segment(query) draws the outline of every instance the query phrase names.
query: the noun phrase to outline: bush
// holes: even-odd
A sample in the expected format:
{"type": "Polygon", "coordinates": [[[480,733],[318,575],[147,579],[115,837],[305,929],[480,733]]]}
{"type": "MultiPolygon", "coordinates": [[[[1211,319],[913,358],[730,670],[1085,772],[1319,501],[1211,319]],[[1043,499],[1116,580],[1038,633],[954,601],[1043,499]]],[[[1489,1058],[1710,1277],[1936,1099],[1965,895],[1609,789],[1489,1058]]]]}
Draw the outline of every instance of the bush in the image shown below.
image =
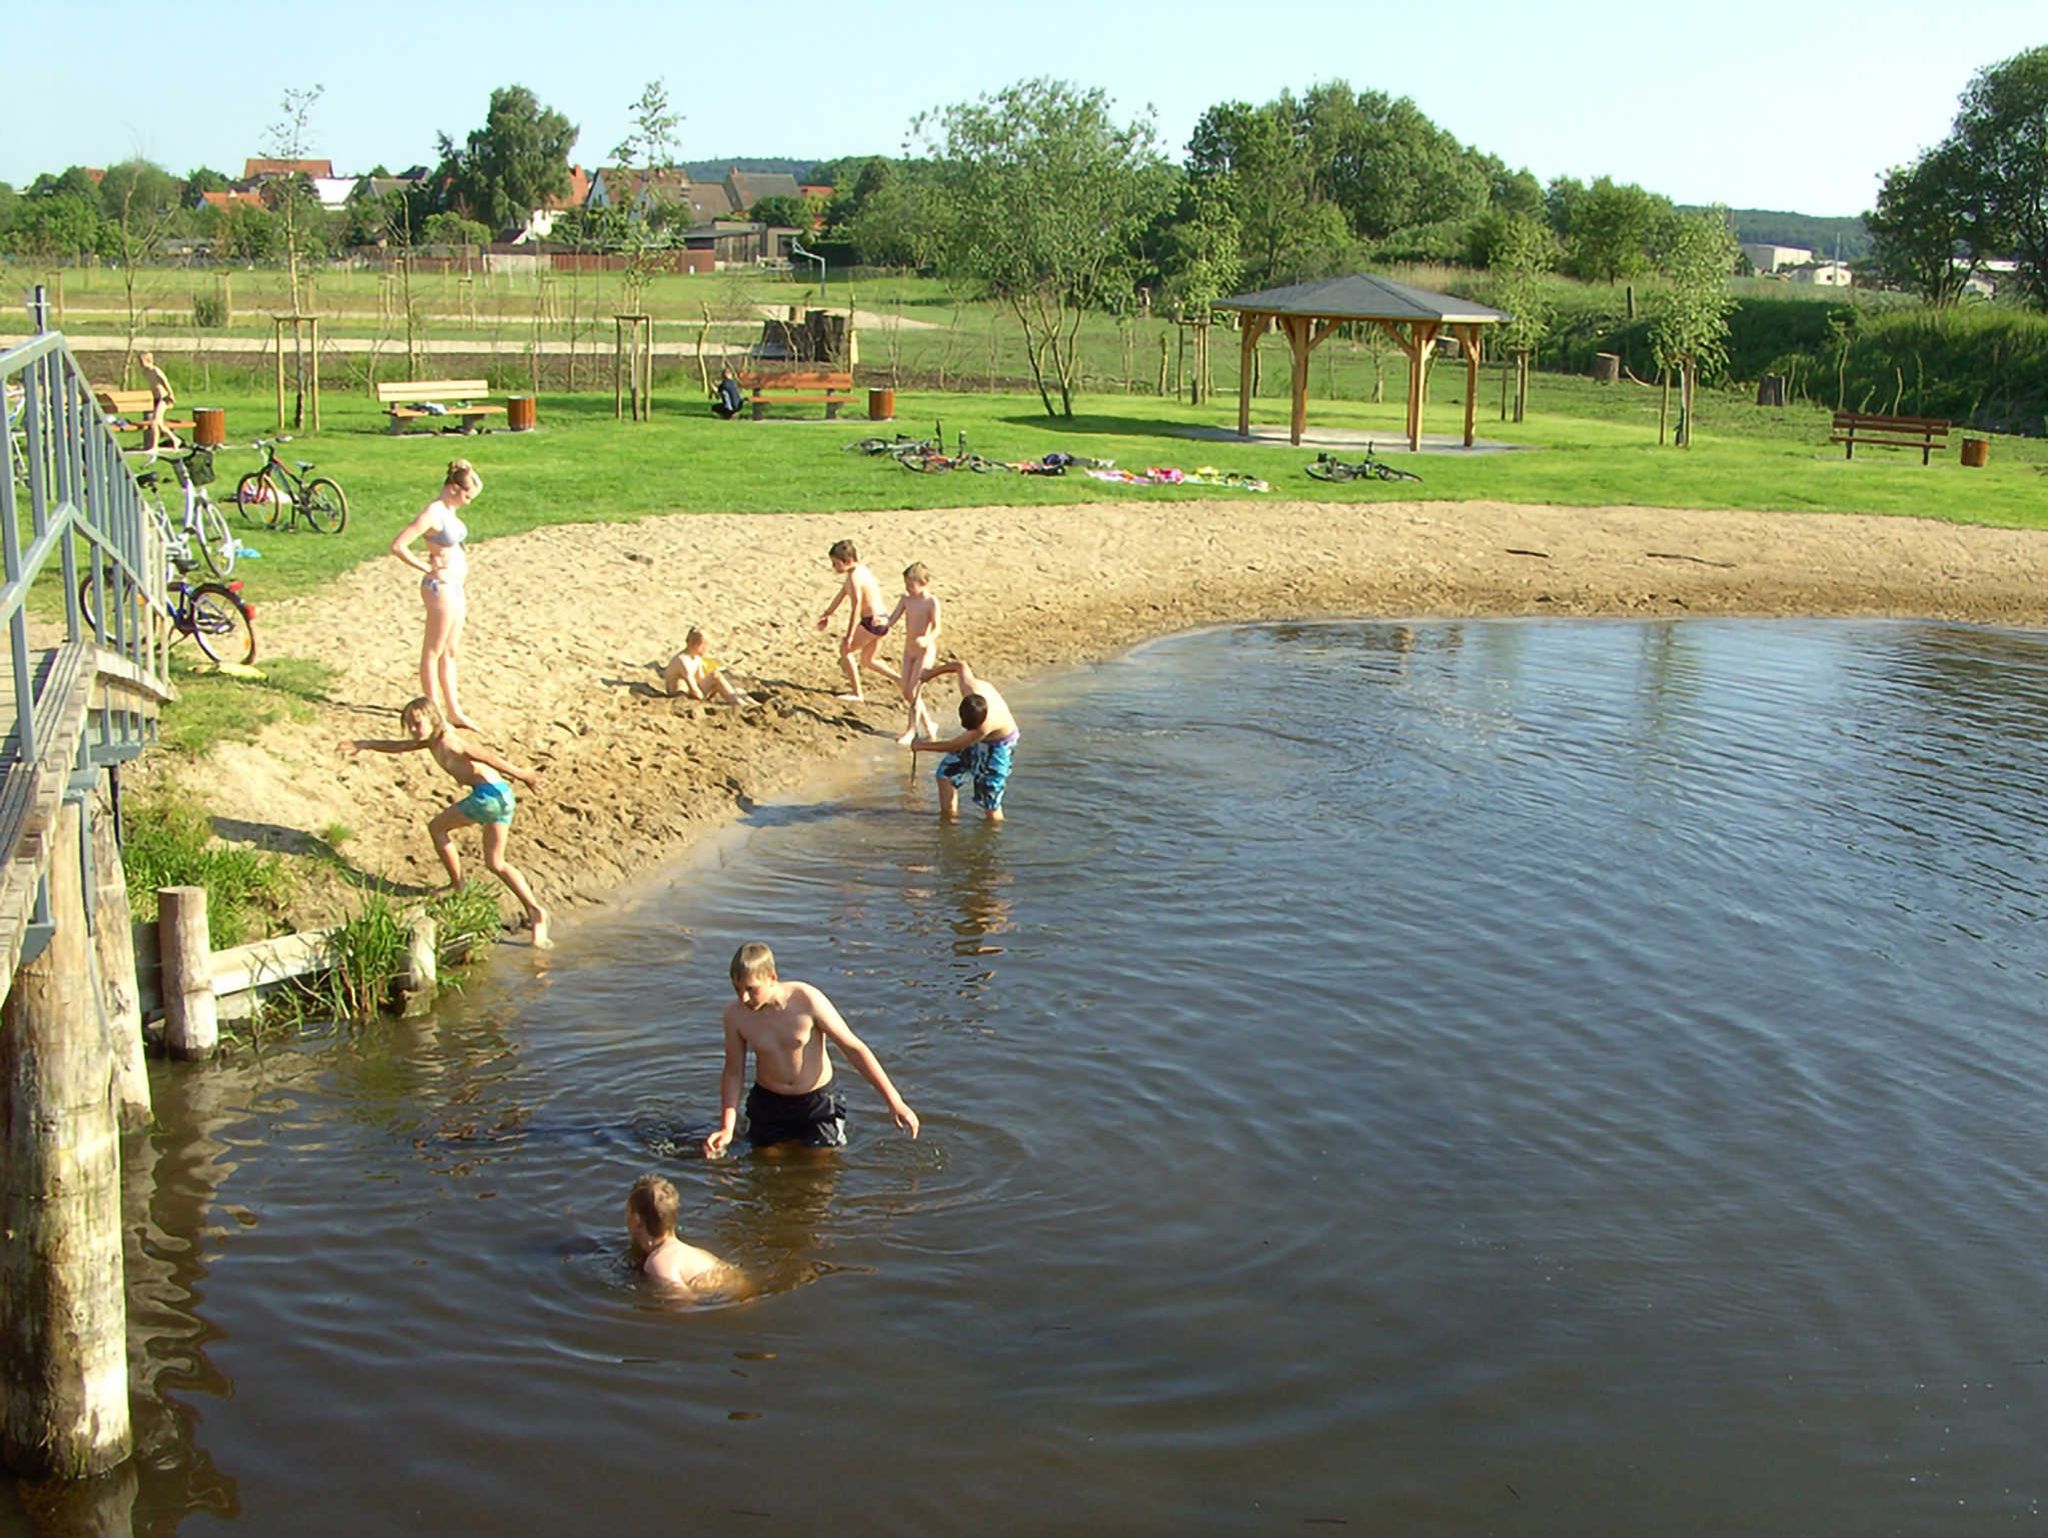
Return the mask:
{"type": "Polygon", "coordinates": [[[223,329],[227,324],[227,305],[225,299],[217,294],[202,294],[193,295],[192,309],[194,327],[201,329],[223,329]]]}

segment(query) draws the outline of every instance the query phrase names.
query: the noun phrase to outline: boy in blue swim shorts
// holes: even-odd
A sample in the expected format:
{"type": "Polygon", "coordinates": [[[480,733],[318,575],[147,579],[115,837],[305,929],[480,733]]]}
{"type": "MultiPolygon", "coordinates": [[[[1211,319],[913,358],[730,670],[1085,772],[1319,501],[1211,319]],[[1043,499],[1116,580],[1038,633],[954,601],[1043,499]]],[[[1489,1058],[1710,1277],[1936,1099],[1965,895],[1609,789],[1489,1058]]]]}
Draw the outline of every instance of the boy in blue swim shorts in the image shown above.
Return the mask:
{"type": "Polygon", "coordinates": [[[942,741],[918,737],[909,744],[914,751],[943,753],[936,773],[940,818],[950,821],[957,816],[959,788],[968,784],[974,802],[991,822],[1003,821],[1002,804],[1020,735],[1015,719],[1000,693],[985,680],[977,677],[963,659],[929,670],[927,680],[950,673],[957,677],[962,693],[958,714],[964,731],[942,741]]]}
{"type": "Polygon", "coordinates": [[[457,828],[476,825],[481,833],[485,866],[509,888],[525,909],[536,949],[551,948],[547,911],[538,904],[522,872],[505,859],[505,849],[517,802],[510,784],[488,772],[494,770],[534,788],[538,785],[538,772],[514,766],[482,748],[463,744],[432,701],[420,696],[406,704],[400,717],[407,736],[394,740],[366,739],[345,740],[337,745],[345,757],[363,750],[395,754],[425,749],[445,772],[468,789],[467,794],[432,818],[427,831],[454,887],[462,884],[461,864],[452,842],[457,828]]]}

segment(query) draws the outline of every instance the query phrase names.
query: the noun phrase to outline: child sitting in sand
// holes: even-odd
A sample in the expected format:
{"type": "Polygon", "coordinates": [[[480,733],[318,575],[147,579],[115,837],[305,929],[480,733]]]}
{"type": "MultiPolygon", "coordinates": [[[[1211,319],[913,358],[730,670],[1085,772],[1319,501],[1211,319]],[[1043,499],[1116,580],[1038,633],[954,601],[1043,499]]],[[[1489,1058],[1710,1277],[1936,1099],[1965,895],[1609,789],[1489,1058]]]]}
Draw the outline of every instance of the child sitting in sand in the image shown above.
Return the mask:
{"type": "Polygon", "coordinates": [[[772,951],[765,944],[749,943],[736,950],[729,972],[737,998],[724,1009],[725,1056],[721,1077],[721,1124],[702,1143],[706,1158],[719,1158],[733,1139],[749,1050],[755,1057],[756,1081],[747,1095],[748,1139],[757,1148],[791,1140],[818,1149],[845,1144],[844,1103],[830,1088],[834,1074],[826,1044],[836,1045],[884,1099],[895,1122],[915,1139],[921,1129],[918,1116],[903,1100],[872,1051],[851,1030],[822,991],[807,983],[779,980],[772,951]]]}
{"type": "Polygon", "coordinates": [[[935,662],[940,626],[940,599],[929,593],[930,571],[921,561],[906,568],[903,574],[905,592],[885,623],[885,628],[893,629],[900,619],[904,626],[903,650],[899,686],[910,712],[905,732],[898,739],[899,744],[907,746],[920,734],[929,734],[937,729],[934,719],[921,700],[921,689],[925,676],[935,662]]]}
{"type": "Polygon", "coordinates": [[[725,1290],[735,1277],[731,1267],[708,1252],[683,1242],[676,1234],[679,1196],[672,1182],[653,1173],[641,1175],[631,1188],[626,1206],[626,1225],[637,1269],[664,1288],[693,1293],[714,1288],[725,1290]]]}
{"type": "Polygon", "coordinates": [[[461,864],[452,844],[456,829],[473,823],[480,828],[485,866],[506,885],[521,903],[532,926],[532,944],[539,949],[551,948],[548,912],[538,904],[523,874],[505,859],[505,848],[517,801],[509,785],[488,771],[494,770],[537,788],[538,772],[515,767],[480,747],[465,747],[431,700],[419,696],[402,708],[401,723],[408,736],[394,740],[354,739],[337,744],[344,757],[365,750],[394,754],[425,750],[458,783],[469,788],[466,796],[439,812],[429,823],[429,835],[454,887],[462,884],[461,864]]]}
{"type": "Polygon", "coordinates": [[[692,627],[687,634],[685,647],[671,658],[663,674],[664,691],[671,696],[683,695],[696,700],[709,700],[714,694],[727,705],[740,706],[756,703],[751,697],[736,687],[722,671],[719,662],[705,655],[706,641],[700,628],[692,627]]]}
{"type": "Polygon", "coordinates": [[[841,700],[863,701],[861,670],[862,666],[896,682],[898,678],[876,659],[875,652],[890,626],[880,616],[880,585],[861,561],[851,540],[839,540],[827,552],[834,571],[844,578],[839,593],[817,621],[818,630],[827,630],[832,615],[844,601],[849,604],[847,627],[841,643],[841,659],[850,687],[836,697],[841,700]]]}

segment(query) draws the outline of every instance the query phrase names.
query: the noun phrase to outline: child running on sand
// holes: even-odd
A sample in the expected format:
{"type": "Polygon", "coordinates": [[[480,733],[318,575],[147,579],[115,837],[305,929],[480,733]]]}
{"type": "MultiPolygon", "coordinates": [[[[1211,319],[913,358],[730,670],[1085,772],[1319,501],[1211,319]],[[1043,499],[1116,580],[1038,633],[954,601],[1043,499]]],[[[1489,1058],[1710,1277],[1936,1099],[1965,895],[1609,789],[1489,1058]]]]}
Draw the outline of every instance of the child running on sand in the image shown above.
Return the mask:
{"type": "Polygon", "coordinates": [[[692,627],[687,634],[685,647],[671,658],[664,672],[663,681],[666,693],[672,697],[682,693],[692,699],[709,700],[714,694],[727,705],[740,706],[756,703],[751,697],[731,683],[716,660],[705,655],[706,641],[700,628],[692,627]]]}
{"type": "Polygon", "coordinates": [[[680,1200],[674,1184],[653,1173],[641,1175],[631,1188],[626,1206],[626,1225],[637,1269],[664,1288],[689,1293],[729,1285],[737,1275],[729,1265],[708,1252],[681,1241],[676,1232],[680,1200]]]}
{"type": "Polygon", "coordinates": [[[964,731],[938,742],[919,737],[910,744],[912,750],[945,753],[937,770],[940,818],[951,821],[957,814],[958,788],[963,781],[971,781],[973,800],[993,823],[1003,821],[1002,802],[1011,770],[1013,751],[1021,736],[1014,718],[999,691],[973,673],[963,659],[930,670],[927,680],[951,673],[957,676],[962,693],[958,712],[964,731]]]}
{"type": "Polygon", "coordinates": [[[365,750],[393,754],[427,750],[443,770],[469,791],[464,797],[444,809],[429,822],[428,832],[454,887],[462,883],[460,860],[452,844],[457,828],[474,823],[481,831],[484,865],[506,885],[522,905],[532,926],[532,944],[539,949],[551,948],[548,913],[536,900],[523,874],[503,857],[517,801],[509,785],[488,771],[494,770],[537,788],[538,772],[515,767],[480,747],[464,746],[433,702],[423,696],[411,700],[402,710],[401,723],[408,736],[396,740],[352,739],[337,744],[344,757],[365,750]]]}
{"type": "Polygon", "coordinates": [[[900,619],[904,625],[903,650],[899,686],[910,713],[905,732],[898,739],[899,744],[907,746],[919,735],[936,731],[936,722],[921,700],[921,686],[935,660],[940,627],[940,600],[929,593],[930,571],[921,561],[906,568],[903,574],[905,590],[884,626],[893,629],[900,619]]]}
{"type": "Polygon", "coordinates": [[[898,678],[876,659],[875,652],[890,626],[880,616],[881,591],[872,573],[860,562],[855,545],[849,540],[839,540],[828,553],[833,570],[844,578],[839,593],[817,621],[819,631],[827,630],[832,615],[844,601],[849,604],[847,628],[841,643],[841,662],[849,682],[849,689],[837,696],[840,700],[862,701],[861,667],[867,668],[895,682],[898,678]]]}
{"type": "Polygon", "coordinates": [[[726,1004],[723,1017],[725,1052],[720,1084],[721,1124],[702,1141],[706,1158],[720,1157],[733,1139],[749,1050],[755,1057],[756,1080],[746,1099],[748,1141],[758,1148],[789,1140],[820,1149],[845,1144],[844,1101],[830,1089],[834,1074],[826,1043],[835,1044],[883,1098],[896,1124],[917,1138],[920,1120],[899,1094],[872,1050],[849,1028],[824,993],[808,983],[779,980],[772,951],[765,944],[749,943],[738,948],[729,967],[737,1001],[726,1004]]]}

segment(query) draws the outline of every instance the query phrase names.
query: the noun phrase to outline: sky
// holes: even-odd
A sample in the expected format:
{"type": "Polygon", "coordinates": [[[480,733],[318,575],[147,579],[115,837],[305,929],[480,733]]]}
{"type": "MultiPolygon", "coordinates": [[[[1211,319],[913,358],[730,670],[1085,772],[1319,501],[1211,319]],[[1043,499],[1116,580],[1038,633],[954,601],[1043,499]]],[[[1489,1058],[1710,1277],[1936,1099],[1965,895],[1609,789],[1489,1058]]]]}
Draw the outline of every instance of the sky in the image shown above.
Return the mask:
{"type": "Polygon", "coordinates": [[[492,89],[521,83],[580,127],[574,160],[601,165],[628,130],[628,109],[649,80],[663,78],[681,122],[682,159],[902,153],[916,114],[1044,74],[1107,91],[1124,119],[1152,108],[1163,150],[1178,160],[1202,111],[1223,100],[1261,101],[1326,80],[1411,97],[1441,128],[1541,178],[1614,176],[1682,201],[1838,215],[1866,210],[1884,171],[1939,141],[1975,71],[2048,40],[2043,0],[1981,0],[1949,22],[1920,3],[1861,0],[1828,18],[1823,8],[1480,0],[1437,6],[1367,0],[1181,0],[1177,3],[848,0],[724,0],[723,4],[544,0],[323,5],[292,0],[171,0],[155,7],[95,0],[0,0],[0,180],[22,187],[38,173],[144,156],[181,175],[202,164],[236,175],[245,157],[261,153],[287,87],[323,86],[310,122],[314,151],[345,174],[432,161],[438,131],[460,140],[483,122],[492,89]]]}

